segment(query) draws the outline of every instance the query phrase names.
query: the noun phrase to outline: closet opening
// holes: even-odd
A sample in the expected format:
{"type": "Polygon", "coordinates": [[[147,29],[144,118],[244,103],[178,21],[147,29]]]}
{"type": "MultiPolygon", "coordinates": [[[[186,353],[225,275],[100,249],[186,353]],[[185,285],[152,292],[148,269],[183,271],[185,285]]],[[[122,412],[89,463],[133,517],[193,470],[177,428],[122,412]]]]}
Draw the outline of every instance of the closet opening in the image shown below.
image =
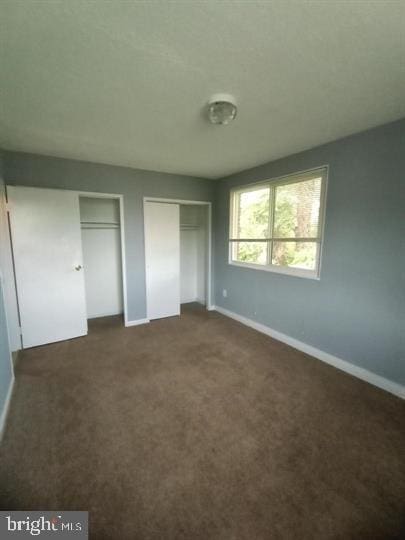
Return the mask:
{"type": "Polygon", "coordinates": [[[180,304],[198,303],[206,307],[207,301],[207,225],[208,221],[207,217],[207,206],[188,204],[180,204],[180,304]]]}
{"type": "Polygon", "coordinates": [[[123,273],[122,231],[120,199],[106,196],[91,196],[80,194],[79,199],[83,266],[84,276],[87,319],[92,319],[109,316],[124,315],[123,273]]]}
{"type": "Polygon", "coordinates": [[[145,269],[146,273],[146,291],[147,319],[152,320],[180,315],[182,306],[196,302],[207,309],[212,309],[211,300],[211,202],[206,202],[152,198],[144,198],[145,269]]]}

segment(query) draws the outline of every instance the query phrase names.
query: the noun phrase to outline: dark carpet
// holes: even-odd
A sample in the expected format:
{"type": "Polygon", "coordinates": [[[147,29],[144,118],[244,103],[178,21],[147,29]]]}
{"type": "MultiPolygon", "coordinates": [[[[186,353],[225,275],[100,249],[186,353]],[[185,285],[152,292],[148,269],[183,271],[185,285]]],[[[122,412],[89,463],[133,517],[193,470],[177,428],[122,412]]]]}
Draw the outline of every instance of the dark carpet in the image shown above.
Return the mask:
{"type": "Polygon", "coordinates": [[[18,365],[15,391],[0,456],[0,501],[2,509],[43,510],[89,510],[90,538],[122,540],[131,539],[377,539],[400,538],[404,532],[405,500],[405,402],[216,313],[188,305],[180,318],[171,318],[136,327],[124,328],[119,318],[112,317],[91,321],[89,336],[23,351],[18,365]]]}

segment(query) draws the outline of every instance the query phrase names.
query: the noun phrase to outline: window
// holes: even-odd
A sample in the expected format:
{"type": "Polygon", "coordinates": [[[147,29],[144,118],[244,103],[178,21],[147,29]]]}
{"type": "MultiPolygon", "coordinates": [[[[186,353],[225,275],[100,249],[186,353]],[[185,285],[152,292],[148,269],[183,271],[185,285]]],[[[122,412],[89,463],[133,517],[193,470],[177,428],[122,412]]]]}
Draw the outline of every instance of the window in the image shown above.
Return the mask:
{"type": "Polygon", "coordinates": [[[319,273],[325,199],[326,167],[301,174],[292,175],[254,185],[236,189],[231,192],[231,212],[229,245],[230,263],[245,266],[306,277],[318,277],[319,273]]]}

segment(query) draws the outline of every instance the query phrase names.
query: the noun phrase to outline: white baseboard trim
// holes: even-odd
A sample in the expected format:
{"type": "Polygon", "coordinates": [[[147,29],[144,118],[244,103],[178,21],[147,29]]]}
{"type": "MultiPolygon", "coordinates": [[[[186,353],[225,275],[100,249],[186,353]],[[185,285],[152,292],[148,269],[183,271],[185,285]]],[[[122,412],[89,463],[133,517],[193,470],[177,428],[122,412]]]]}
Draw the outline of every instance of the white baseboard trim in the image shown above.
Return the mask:
{"type": "Polygon", "coordinates": [[[255,321],[219,306],[212,306],[212,308],[220,313],[254,329],[288,345],[320,360],[333,366],[362,380],[380,388],[405,400],[405,386],[392,381],[361,367],[357,366],[353,364],[298,340],[255,321]]]}
{"type": "Polygon", "coordinates": [[[150,321],[149,319],[145,318],[143,319],[134,320],[130,321],[126,321],[125,324],[126,327],[136,326],[149,323],[150,321]]]}
{"type": "Polygon", "coordinates": [[[9,410],[11,402],[14,386],[15,379],[14,375],[13,375],[8,388],[6,399],[4,403],[3,409],[0,414],[0,443],[1,443],[3,436],[7,420],[9,410]]]}

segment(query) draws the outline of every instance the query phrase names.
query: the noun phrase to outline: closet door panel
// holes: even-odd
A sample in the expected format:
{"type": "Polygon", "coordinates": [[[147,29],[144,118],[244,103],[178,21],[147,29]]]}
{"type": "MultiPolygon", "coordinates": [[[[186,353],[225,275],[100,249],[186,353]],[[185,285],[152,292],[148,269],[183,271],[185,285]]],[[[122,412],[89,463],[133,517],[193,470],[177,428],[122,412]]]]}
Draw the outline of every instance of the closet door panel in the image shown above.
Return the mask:
{"type": "Polygon", "coordinates": [[[9,186],[7,190],[10,214],[10,220],[23,345],[25,348],[77,337],[87,333],[87,327],[81,241],[79,206],[78,195],[70,191],[9,186]]]}
{"type": "Polygon", "coordinates": [[[147,309],[147,318],[152,319],[180,315],[180,232],[179,205],[153,202],[145,202],[144,209],[145,243],[146,283],[147,309]]]}
{"type": "Polygon", "coordinates": [[[121,242],[119,228],[83,228],[82,233],[82,238],[85,284],[86,295],[87,317],[92,318],[121,314],[123,310],[122,291],[121,242]]]}
{"type": "Polygon", "coordinates": [[[180,230],[180,300],[182,304],[185,303],[194,302],[198,300],[198,284],[197,280],[198,274],[197,246],[198,230],[180,230]]]}

